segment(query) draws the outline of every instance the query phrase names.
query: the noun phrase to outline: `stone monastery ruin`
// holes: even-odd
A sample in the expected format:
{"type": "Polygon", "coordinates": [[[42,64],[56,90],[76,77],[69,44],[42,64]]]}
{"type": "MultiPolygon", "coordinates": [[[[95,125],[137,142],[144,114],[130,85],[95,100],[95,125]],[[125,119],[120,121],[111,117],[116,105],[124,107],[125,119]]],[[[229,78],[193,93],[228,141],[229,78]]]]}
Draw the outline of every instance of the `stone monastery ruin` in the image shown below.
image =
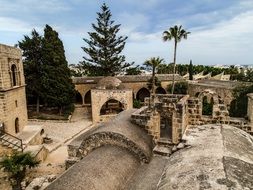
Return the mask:
{"type": "MultiPolygon", "coordinates": [[[[172,75],[156,75],[161,82],[161,86],[155,89],[155,94],[151,94],[147,84],[150,76],[85,77],[73,78],[75,89],[79,92],[77,98],[78,106],[84,106],[90,109],[93,124],[90,130],[75,137],[68,145],[68,158],[66,162],[66,171],[45,189],[52,190],[87,189],[101,189],[105,190],[118,189],[142,189],[147,190],[158,189],[162,190],[169,189],[230,189],[253,189],[252,177],[253,165],[253,110],[253,94],[248,94],[248,119],[229,117],[228,109],[232,99],[232,89],[237,86],[239,82],[211,79],[195,80],[189,83],[188,95],[172,94],[167,93],[167,86],[172,83],[172,75]],[[207,114],[203,112],[203,100],[212,103],[211,113],[207,114]],[[142,104],[141,109],[133,109],[133,99],[139,100],[142,104]]],[[[0,139],[2,144],[8,142],[10,136],[21,141],[21,151],[32,146],[37,146],[37,154],[43,162],[48,152],[43,146],[42,129],[37,126],[27,126],[27,114],[24,76],[20,50],[9,46],[0,45],[0,139]]],[[[186,81],[183,77],[176,75],[176,81],[186,81]]]]}

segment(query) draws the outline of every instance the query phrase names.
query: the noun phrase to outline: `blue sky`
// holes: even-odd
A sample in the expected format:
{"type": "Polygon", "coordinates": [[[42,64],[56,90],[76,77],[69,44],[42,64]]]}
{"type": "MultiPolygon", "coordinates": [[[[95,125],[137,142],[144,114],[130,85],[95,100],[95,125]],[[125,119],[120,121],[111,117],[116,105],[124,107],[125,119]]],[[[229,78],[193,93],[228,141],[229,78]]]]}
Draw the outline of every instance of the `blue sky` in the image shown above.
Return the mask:
{"type": "Polygon", "coordinates": [[[0,43],[12,45],[23,39],[23,35],[29,35],[33,27],[42,34],[45,24],[51,25],[59,34],[65,46],[66,56],[69,63],[77,63],[83,60],[84,53],[81,47],[86,45],[82,39],[88,37],[87,32],[92,31],[91,24],[96,22],[96,12],[100,11],[100,7],[104,1],[110,7],[115,23],[121,24],[120,35],[129,36],[123,53],[126,55],[126,59],[129,63],[133,61],[137,64],[141,64],[147,59],[151,57],[158,56],[164,58],[166,62],[172,62],[173,58],[173,42],[162,42],[162,35],[163,31],[176,24],[182,25],[186,30],[191,32],[187,40],[183,40],[179,45],[177,58],[179,63],[188,63],[191,58],[194,64],[216,65],[217,64],[230,64],[253,65],[253,0],[148,0],[70,0],[45,0],[41,1],[35,0],[0,0],[0,43]]]}

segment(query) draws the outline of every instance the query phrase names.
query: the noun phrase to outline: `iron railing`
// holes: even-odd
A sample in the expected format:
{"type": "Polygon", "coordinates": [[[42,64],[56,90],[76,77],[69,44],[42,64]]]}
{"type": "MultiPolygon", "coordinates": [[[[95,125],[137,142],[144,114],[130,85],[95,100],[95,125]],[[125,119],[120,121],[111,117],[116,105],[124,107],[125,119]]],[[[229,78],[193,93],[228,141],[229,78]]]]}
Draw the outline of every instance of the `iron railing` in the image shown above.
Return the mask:
{"type": "Polygon", "coordinates": [[[1,129],[0,130],[0,140],[3,141],[8,142],[8,143],[13,145],[15,147],[20,148],[23,153],[24,148],[23,146],[23,142],[22,139],[19,138],[12,135],[5,131],[1,129]],[[5,137],[6,136],[4,135],[9,136],[14,139],[18,141],[20,143],[14,143],[10,141],[9,141],[3,137],[5,137]]]}

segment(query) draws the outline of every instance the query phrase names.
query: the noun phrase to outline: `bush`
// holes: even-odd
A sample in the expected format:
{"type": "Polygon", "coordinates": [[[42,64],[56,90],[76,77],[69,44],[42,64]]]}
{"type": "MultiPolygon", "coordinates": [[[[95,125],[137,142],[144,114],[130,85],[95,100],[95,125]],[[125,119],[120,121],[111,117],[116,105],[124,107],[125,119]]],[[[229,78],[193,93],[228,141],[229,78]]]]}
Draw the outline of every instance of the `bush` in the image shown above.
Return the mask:
{"type": "Polygon", "coordinates": [[[247,113],[248,98],[247,95],[248,93],[252,93],[253,91],[253,85],[250,86],[246,85],[242,85],[237,87],[233,90],[233,95],[234,99],[231,103],[230,105],[229,114],[232,117],[246,117],[247,113]]]}
{"type": "MultiPolygon", "coordinates": [[[[184,81],[180,82],[177,82],[175,83],[174,94],[187,94],[188,88],[188,83],[184,81]]],[[[168,92],[170,93],[172,88],[172,84],[168,85],[168,92]]]]}
{"type": "Polygon", "coordinates": [[[136,99],[134,99],[133,103],[133,107],[135,108],[139,108],[137,109],[141,108],[141,101],[136,99]]]}

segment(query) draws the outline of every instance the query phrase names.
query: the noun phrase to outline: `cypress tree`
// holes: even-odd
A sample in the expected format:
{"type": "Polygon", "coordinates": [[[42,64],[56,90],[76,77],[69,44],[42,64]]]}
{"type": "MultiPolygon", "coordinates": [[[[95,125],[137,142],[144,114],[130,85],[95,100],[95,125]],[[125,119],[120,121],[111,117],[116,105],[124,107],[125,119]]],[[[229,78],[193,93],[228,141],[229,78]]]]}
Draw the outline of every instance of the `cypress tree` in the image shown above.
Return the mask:
{"type": "Polygon", "coordinates": [[[119,32],[120,28],[120,24],[115,25],[113,20],[111,20],[112,15],[110,10],[108,6],[104,3],[101,7],[101,12],[98,12],[97,24],[91,24],[95,32],[88,32],[89,36],[89,39],[82,39],[86,42],[87,46],[82,48],[86,54],[82,63],[84,69],[87,75],[96,76],[111,76],[116,75],[121,72],[126,68],[133,64],[126,63],[124,55],[121,55],[121,53],[124,48],[127,37],[121,36],[117,37],[117,33],[119,32]]]}
{"type": "Polygon", "coordinates": [[[42,83],[41,79],[43,66],[42,61],[42,56],[41,52],[42,44],[42,38],[38,33],[36,30],[32,30],[31,35],[31,37],[25,35],[23,40],[18,42],[20,49],[22,49],[23,53],[24,60],[23,61],[24,67],[24,71],[26,83],[26,93],[28,101],[28,104],[34,103],[35,99],[37,104],[36,109],[37,113],[39,113],[39,109],[40,101],[41,98],[43,93],[41,90],[42,83]]]}
{"type": "Polygon", "coordinates": [[[189,69],[189,80],[193,80],[193,67],[192,60],[190,60],[189,69]]]}
{"type": "Polygon", "coordinates": [[[58,38],[58,33],[54,30],[48,25],[46,25],[44,31],[44,37],[42,41],[42,55],[44,71],[42,78],[43,83],[44,99],[45,103],[49,106],[57,106],[61,115],[62,109],[66,106],[70,105],[73,101],[74,91],[74,87],[71,81],[70,70],[68,66],[62,41],[58,38]]]}

